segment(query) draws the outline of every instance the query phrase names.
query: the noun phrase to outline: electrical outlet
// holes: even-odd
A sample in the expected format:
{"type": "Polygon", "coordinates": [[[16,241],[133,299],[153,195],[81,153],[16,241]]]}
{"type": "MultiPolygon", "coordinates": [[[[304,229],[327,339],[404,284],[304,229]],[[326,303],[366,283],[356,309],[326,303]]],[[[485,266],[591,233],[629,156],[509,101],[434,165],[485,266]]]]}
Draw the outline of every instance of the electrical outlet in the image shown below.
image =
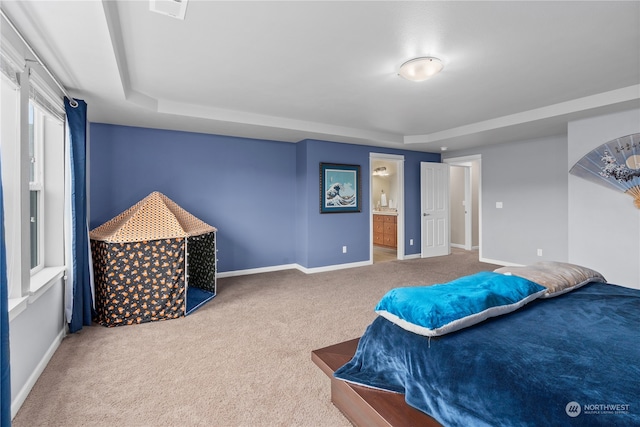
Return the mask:
{"type": "Polygon", "coordinates": [[[410,239],[410,246],[413,246],[414,243],[412,242],[414,242],[413,239],[410,239]]]}
{"type": "Polygon", "coordinates": [[[542,256],[543,254],[542,249],[537,249],[537,256],[542,256]]]}
{"type": "Polygon", "coordinates": [[[342,249],[342,253],[347,253],[347,246],[343,246],[342,249]]]}

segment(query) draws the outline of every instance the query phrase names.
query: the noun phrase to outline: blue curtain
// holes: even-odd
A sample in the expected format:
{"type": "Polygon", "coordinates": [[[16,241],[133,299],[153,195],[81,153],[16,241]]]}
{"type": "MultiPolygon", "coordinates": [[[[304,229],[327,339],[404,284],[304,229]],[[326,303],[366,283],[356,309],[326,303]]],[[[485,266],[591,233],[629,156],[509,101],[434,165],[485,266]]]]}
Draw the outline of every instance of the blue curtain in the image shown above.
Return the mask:
{"type": "Polygon", "coordinates": [[[8,288],[6,268],[6,256],[4,218],[3,195],[1,177],[1,161],[0,164],[0,344],[1,342],[0,354],[0,427],[11,426],[11,401],[10,368],[9,333],[8,300],[8,288]]]}
{"type": "Polygon", "coordinates": [[[77,332],[85,325],[90,325],[93,317],[93,299],[91,289],[89,265],[90,260],[88,232],[86,188],[86,154],[87,104],[81,100],[77,100],[78,106],[73,108],[65,97],[65,109],[67,118],[71,148],[70,152],[71,160],[71,201],[72,249],[73,255],[70,266],[73,270],[72,279],[72,317],[68,319],[70,332],[77,332]]]}

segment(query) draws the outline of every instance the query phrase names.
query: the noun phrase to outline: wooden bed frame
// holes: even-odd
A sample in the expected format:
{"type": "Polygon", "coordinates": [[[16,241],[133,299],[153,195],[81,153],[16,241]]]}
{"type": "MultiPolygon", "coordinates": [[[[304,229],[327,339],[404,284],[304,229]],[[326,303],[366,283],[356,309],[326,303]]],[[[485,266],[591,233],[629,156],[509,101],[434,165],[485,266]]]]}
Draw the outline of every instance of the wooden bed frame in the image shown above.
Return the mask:
{"type": "Polygon", "coordinates": [[[359,342],[359,338],[312,351],[311,360],[331,379],[331,402],[356,426],[391,426],[400,427],[409,426],[432,427],[442,427],[439,423],[431,417],[407,404],[404,399],[404,395],[360,386],[334,378],[333,373],[352,358],[359,342]]]}

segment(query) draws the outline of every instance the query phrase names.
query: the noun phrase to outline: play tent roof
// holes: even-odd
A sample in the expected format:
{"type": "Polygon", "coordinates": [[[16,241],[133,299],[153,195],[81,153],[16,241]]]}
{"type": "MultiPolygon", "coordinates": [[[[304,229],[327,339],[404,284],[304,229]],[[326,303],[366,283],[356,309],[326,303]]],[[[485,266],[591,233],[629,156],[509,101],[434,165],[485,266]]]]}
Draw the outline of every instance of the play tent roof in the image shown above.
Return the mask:
{"type": "Polygon", "coordinates": [[[163,194],[158,192],[153,192],[130,208],[107,222],[91,231],[90,239],[116,243],[144,241],[194,236],[216,231],[215,227],[209,225],[189,213],[163,194]]]}

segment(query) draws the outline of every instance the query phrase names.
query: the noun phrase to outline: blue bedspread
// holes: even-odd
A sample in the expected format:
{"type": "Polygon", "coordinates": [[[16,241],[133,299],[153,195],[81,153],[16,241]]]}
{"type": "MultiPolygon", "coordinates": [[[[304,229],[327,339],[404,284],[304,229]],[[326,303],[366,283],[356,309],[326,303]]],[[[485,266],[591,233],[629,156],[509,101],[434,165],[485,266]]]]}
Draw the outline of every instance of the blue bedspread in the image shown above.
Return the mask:
{"type": "Polygon", "coordinates": [[[534,301],[514,312],[444,336],[428,338],[406,331],[379,316],[367,329],[352,360],[335,372],[335,377],[362,385],[403,393],[408,404],[429,414],[445,426],[576,426],[599,425],[640,426],[640,291],[603,283],[591,283],[581,288],[555,298],[534,301]]]}

